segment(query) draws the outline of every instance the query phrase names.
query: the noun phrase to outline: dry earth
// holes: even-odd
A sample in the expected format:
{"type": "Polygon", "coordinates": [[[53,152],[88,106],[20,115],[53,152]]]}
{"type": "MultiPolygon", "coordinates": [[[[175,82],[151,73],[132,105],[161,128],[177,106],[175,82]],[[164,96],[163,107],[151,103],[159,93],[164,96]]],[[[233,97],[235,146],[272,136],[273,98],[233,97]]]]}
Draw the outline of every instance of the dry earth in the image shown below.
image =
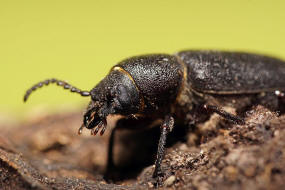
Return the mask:
{"type": "MultiPolygon", "coordinates": [[[[116,122],[116,117],[108,118],[109,127],[103,136],[90,136],[87,130],[81,135],[77,135],[77,130],[81,123],[82,112],[75,113],[64,113],[42,116],[37,116],[18,125],[0,123],[0,189],[101,189],[150,189],[155,188],[154,181],[151,176],[159,134],[159,128],[155,127],[142,130],[117,130],[115,135],[114,156],[115,167],[107,170],[107,163],[108,145],[112,127],[116,122]]],[[[284,189],[285,185],[285,115],[278,116],[278,114],[270,111],[261,106],[257,106],[246,113],[246,125],[237,125],[227,122],[214,113],[208,121],[193,128],[177,126],[168,139],[167,151],[162,167],[165,174],[162,180],[163,184],[159,189],[193,189],[197,190],[218,189],[284,189]]]]}

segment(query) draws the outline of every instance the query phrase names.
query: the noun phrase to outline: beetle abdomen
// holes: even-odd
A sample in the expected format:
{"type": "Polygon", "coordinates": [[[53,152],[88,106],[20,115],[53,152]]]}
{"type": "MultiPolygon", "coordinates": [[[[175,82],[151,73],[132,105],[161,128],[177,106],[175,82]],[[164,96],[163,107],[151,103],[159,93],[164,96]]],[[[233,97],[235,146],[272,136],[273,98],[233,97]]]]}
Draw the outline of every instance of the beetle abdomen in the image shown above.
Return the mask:
{"type": "Polygon", "coordinates": [[[135,82],[140,92],[145,100],[146,106],[150,108],[159,107],[164,104],[168,104],[172,101],[174,101],[180,88],[183,76],[183,70],[182,65],[178,63],[177,58],[174,56],[163,54],[156,54],[152,55],[138,56],[124,60],[114,67],[121,67],[131,75],[135,82]]]}
{"type": "Polygon", "coordinates": [[[192,89],[201,92],[217,94],[230,94],[253,93],[278,90],[285,90],[285,62],[275,58],[255,54],[236,52],[205,51],[183,51],[178,53],[178,55],[187,67],[188,73],[188,81],[190,84],[192,89]]]}

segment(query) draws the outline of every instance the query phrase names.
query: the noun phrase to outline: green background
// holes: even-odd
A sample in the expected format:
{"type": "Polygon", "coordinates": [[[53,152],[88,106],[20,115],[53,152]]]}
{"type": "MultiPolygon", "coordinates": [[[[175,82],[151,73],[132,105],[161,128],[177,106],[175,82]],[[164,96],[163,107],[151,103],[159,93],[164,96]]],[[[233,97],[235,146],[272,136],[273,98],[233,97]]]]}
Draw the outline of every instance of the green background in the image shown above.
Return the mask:
{"type": "Polygon", "coordinates": [[[112,65],[125,58],[130,56],[148,53],[173,53],[180,50],[189,49],[212,49],[237,50],[263,53],[276,56],[285,59],[285,1],[253,0],[242,0],[238,1],[220,0],[181,1],[177,0],[146,0],[142,1],[126,0],[106,1],[108,0],[78,1],[71,0],[25,1],[6,1],[0,0],[0,81],[1,87],[0,112],[19,116],[37,107],[45,105],[48,111],[64,107],[68,109],[70,105],[82,106],[90,99],[69,93],[55,86],[46,87],[31,95],[29,101],[24,105],[22,101],[25,90],[35,83],[44,79],[54,77],[65,80],[82,89],[90,90],[96,84],[107,74],[112,65]]]}

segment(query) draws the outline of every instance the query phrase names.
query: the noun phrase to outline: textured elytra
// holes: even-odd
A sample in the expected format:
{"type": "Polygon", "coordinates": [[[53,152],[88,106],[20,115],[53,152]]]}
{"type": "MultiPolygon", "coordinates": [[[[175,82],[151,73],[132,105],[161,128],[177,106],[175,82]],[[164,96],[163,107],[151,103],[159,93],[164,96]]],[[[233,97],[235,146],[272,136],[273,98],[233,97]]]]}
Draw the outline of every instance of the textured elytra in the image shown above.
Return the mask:
{"type": "Polygon", "coordinates": [[[188,74],[188,79],[191,84],[191,88],[201,92],[209,92],[215,94],[233,94],[252,93],[279,90],[284,90],[285,88],[285,63],[282,61],[272,57],[249,53],[214,51],[183,51],[178,53],[178,55],[187,66],[188,74]]]}

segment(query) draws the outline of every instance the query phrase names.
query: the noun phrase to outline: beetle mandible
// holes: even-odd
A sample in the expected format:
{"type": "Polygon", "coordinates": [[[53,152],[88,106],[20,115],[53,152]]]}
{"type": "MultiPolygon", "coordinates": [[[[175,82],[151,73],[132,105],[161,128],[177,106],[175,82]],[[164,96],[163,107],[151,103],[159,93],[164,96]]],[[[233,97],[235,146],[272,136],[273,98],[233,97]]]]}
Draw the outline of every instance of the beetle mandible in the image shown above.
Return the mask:
{"type": "Polygon", "coordinates": [[[244,124],[245,120],[241,117],[224,111],[223,106],[229,106],[242,110],[253,103],[260,104],[264,104],[268,107],[278,110],[278,103],[279,97],[284,97],[285,83],[285,62],[276,58],[257,54],[238,52],[214,51],[180,51],[174,55],[160,54],[152,54],[132,57],[121,62],[114,66],[106,77],[90,91],[83,91],[63,81],[55,79],[49,79],[38,83],[28,90],[23,98],[25,102],[31,93],[42,86],[54,83],[65,88],[84,96],[91,96],[91,100],[83,117],[83,123],[78,132],[81,133],[84,127],[91,130],[91,134],[96,135],[99,131],[102,136],[106,129],[107,124],[106,117],[111,114],[119,114],[124,116],[141,117],[150,117],[154,119],[162,119],[160,140],[158,144],[157,157],[153,174],[154,178],[162,174],[161,167],[161,163],[164,157],[166,139],[167,135],[172,129],[176,121],[181,121],[185,124],[192,122],[196,123],[201,121],[207,116],[214,112],[218,114],[224,118],[237,124],[244,124]],[[197,110],[207,110],[203,115],[197,110]]]}

